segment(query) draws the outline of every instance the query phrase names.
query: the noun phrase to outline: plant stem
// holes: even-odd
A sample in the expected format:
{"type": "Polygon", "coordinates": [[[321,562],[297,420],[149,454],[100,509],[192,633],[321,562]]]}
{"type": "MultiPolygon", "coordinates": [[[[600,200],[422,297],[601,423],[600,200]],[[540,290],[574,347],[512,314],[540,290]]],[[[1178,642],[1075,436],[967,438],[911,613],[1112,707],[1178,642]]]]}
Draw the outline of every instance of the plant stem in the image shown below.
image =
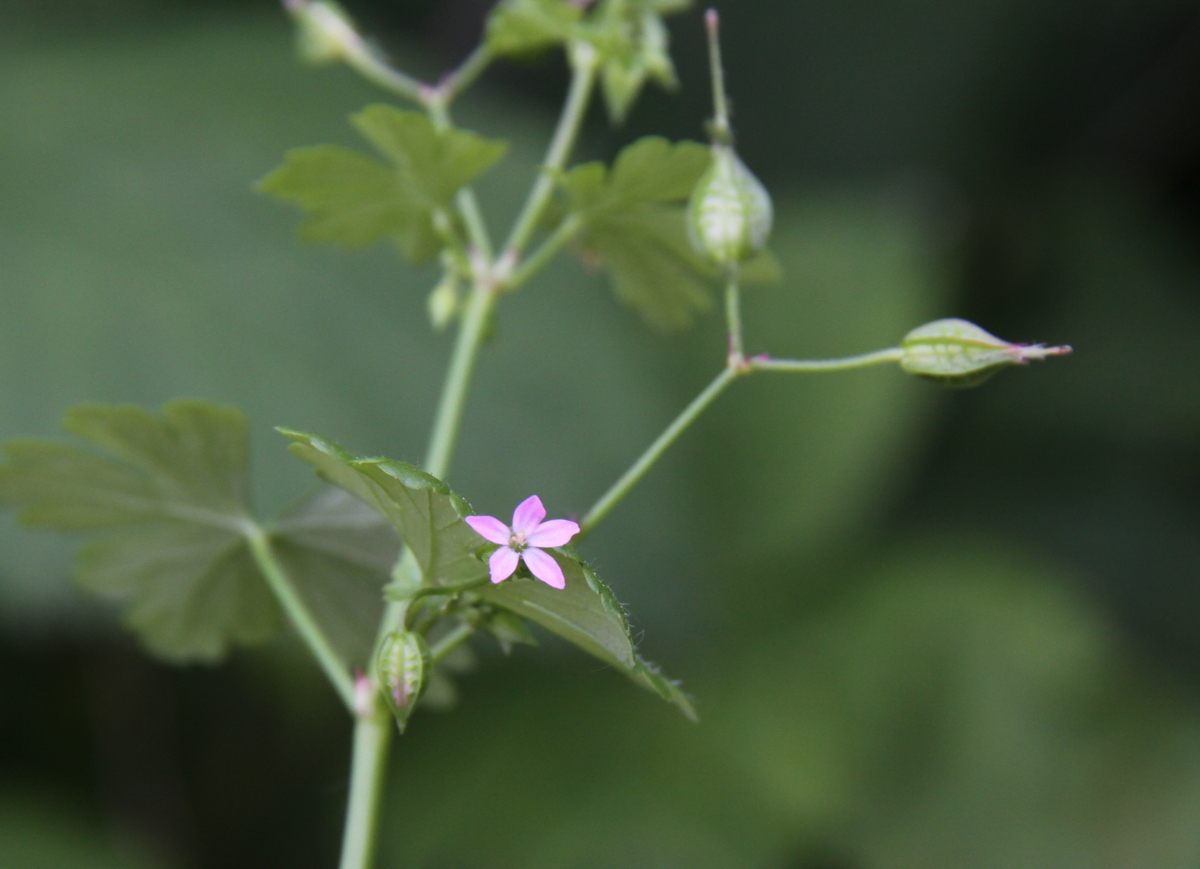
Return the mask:
{"type": "MultiPolygon", "coordinates": [[[[432,431],[424,470],[442,479],[449,471],[472,375],[496,299],[497,275],[487,234],[473,195],[468,189],[459,193],[458,203],[476,249],[486,268],[476,267],[471,300],[463,318],[432,431]]],[[[360,717],[355,729],[350,798],[343,844],[341,869],[369,869],[373,855],[382,780],[387,761],[391,731],[386,722],[360,717]]],[[[555,175],[563,168],[578,135],[594,83],[596,62],[595,52],[590,44],[582,43],[572,50],[574,72],[569,96],[543,166],[543,170],[506,245],[506,259],[514,265],[534,230],[553,192],[555,175]]],[[[394,629],[403,619],[407,605],[393,601],[387,606],[380,628],[381,636],[394,629]]],[[[450,124],[450,114],[444,101],[427,99],[423,100],[435,124],[450,124]]],[[[396,569],[411,576],[416,570],[415,561],[407,554],[396,569]]]]}
{"type": "Polygon", "coordinates": [[[352,676],[300,596],[290,578],[276,557],[271,545],[269,534],[257,524],[250,524],[244,529],[245,536],[254,559],[288,618],[321,666],[332,685],[349,709],[354,708],[354,685],[352,676]]]}
{"type": "Polygon", "coordinates": [[[710,66],[713,92],[714,115],[712,132],[714,140],[722,144],[730,144],[732,133],[730,122],[719,36],[719,16],[716,9],[709,9],[705,17],[708,40],[710,66]]]}
{"type": "Polygon", "coordinates": [[[583,222],[575,216],[569,216],[541,245],[534,253],[527,257],[505,281],[503,287],[507,291],[512,291],[523,285],[550,262],[557,254],[579,234],[583,227],[583,222]]]}
{"type": "Polygon", "coordinates": [[[349,797],[344,830],[340,869],[368,869],[372,866],[376,846],[378,821],[387,756],[394,728],[391,717],[382,710],[358,717],[355,723],[349,797]]]}
{"type": "Polygon", "coordinates": [[[743,331],[740,301],[740,287],[738,267],[734,265],[729,268],[726,287],[725,301],[728,336],[728,351],[730,364],[737,365],[741,363],[744,354],[743,343],[743,331]]]}
{"type": "Polygon", "coordinates": [[[590,101],[595,80],[598,59],[596,49],[589,43],[583,41],[571,44],[570,55],[573,73],[567,99],[555,133],[543,164],[538,178],[505,246],[505,257],[515,263],[530,240],[553,193],[557,177],[562,170],[574,146],[590,101]]]}
{"type": "Polygon", "coordinates": [[[363,41],[360,37],[356,37],[355,43],[346,47],[345,62],[367,80],[385,89],[416,103],[423,103],[423,95],[427,89],[426,85],[414,78],[393,68],[363,41]]]}
{"type": "Polygon", "coordinates": [[[845,371],[869,367],[877,365],[897,362],[904,358],[905,352],[899,348],[891,348],[850,357],[824,360],[778,360],[765,357],[753,357],[746,361],[751,370],[762,371],[792,372],[797,373],[845,371]]]}
{"type": "Polygon", "coordinates": [[[425,464],[426,471],[439,479],[446,477],[456,444],[472,375],[494,305],[495,293],[490,284],[476,280],[463,320],[440,402],[425,464]]]}
{"type": "Polygon", "coordinates": [[[490,64],[493,58],[490,48],[485,44],[481,44],[468,56],[460,66],[445,76],[438,87],[447,103],[451,102],[472,85],[490,64]]]}
{"type": "Polygon", "coordinates": [[[626,473],[613,485],[587,513],[580,522],[581,531],[573,543],[592,531],[641,479],[686,430],[736,378],[747,372],[745,368],[728,364],[723,370],[709,385],[671,424],[651,445],[626,473]]]}
{"type": "Polygon", "coordinates": [[[473,635],[475,629],[463,621],[430,648],[430,663],[436,665],[473,635]]]}

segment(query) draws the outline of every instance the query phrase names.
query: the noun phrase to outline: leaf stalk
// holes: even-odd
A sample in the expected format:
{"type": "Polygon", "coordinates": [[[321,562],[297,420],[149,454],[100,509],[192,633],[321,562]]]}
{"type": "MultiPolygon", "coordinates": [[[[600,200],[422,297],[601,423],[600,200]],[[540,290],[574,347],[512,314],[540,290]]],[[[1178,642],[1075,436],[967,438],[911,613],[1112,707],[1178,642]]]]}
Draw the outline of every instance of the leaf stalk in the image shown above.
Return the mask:
{"type": "Polygon", "coordinates": [[[354,710],[355,702],[353,677],[309,610],[283,566],[275,555],[268,532],[254,523],[248,523],[243,532],[254,559],[288,618],[314,656],[348,709],[354,710]]]}

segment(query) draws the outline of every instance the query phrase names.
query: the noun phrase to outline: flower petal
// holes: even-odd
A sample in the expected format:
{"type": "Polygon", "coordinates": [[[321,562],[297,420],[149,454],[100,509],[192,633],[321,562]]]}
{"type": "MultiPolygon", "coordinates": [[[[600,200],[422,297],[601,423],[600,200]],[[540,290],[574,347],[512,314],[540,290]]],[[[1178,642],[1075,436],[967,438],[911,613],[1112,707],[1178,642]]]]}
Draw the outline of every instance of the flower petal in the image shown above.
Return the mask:
{"type": "Polygon", "coordinates": [[[565,578],[561,569],[558,564],[551,555],[537,548],[527,548],[520,554],[530,571],[535,577],[553,588],[561,590],[565,588],[565,578]]]}
{"type": "Polygon", "coordinates": [[[555,547],[567,544],[574,536],[580,532],[580,526],[573,521],[560,519],[542,523],[531,533],[526,536],[526,544],[537,547],[555,547]]]}
{"type": "Polygon", "coordinates": [[[482,515],[478,516],[466,516],[465,520],[470,527],[491,543],[505,545],[510,542],[511,532],[507,525],[494,517],[482,515]]]}
{"type": "Polygon", "coordinates": [[[513,516],[512,529],[515,534],[519,534],[532,532],[545,519],[546,511],[539,497],[534,494],[517,506],[513,516]]]}
{"type": "Polygon", "coordinates": [[[499,583],[511,576],[517,568],[520,556],[516,551],[506,547],[500,547],[489,557],[489,567],[492,583],[499,583]]]}

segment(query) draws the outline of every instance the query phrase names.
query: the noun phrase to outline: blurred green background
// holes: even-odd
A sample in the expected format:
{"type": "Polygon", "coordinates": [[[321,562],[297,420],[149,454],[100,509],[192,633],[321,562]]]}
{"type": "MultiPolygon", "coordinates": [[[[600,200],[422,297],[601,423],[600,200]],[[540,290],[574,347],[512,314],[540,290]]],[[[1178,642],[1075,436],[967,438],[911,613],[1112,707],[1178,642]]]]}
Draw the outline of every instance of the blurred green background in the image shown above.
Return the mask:
{"type": "MultiPolygon", "coordinates": [[[[1075,344],[1075,357],[1005,374],[973,393],[946,393],[886,369],[813,379],[751,378],[720,402],[586,544],[586,553],[630,608],[646,652],[697,697],[698,727],[589,659],[550,642],[505,661],[483,641],[456,711],[419,714],[395,753],[383,867],[752,867],[766,869],[1179,869],[1200,867],[1200,24],[1200,4],[1181,0],[744,0],[724,5],[726,51],[742,155],[774,191],[780,215],[773,243],[787,279],[747,298],[748,350],[814,357],[891,346],[908,328],[940,316],[968,316],[1008,339],[1075,344]]],[[[268,0],[4,0],[0,15],[0,437],[52,434],[64,408],[80,400],[157,404],[182,395],[240,404],[253,418],[259,505],[269,512],[313,487],[310,472],[286,454],[272,425],[307,427],[363,452],[419,461],[450,340],[429,330],[423,302],[437,275],[409,270],[384,248],[357,255],[298,246],[290,232],[297,216],[250,191],[289,146],[354,141],[344,115],[382,96],[343,70],[310,70],[296,62],[286,17],[268,0]]],[[[142,657],[108,608],[71,590],[67,541],[16,528],[7,515],[0,530],[0,867],[328,867],[335,864],[348,764],[349,721],[288,637],[215,668],[169,669],[142,657]]],[[[584,267],[565,259],[503,307],[479,374],[452,483],[483,512],[499,514],[533,491],[559,516],[581,513],[720,366],[723,338],[715,315],[685,334],[648,333],[584,267]]],[[[462,124],[512,140],[514,153],[482,187],[497,230],[529,183],[566,81],[559,58],[534,67],[497,67],[461,111],[462,124]]],[[[346,3],[409,69],[431,76],[469,51],[488,4],[482,0],[346,3]]],[[[642,133],[699,138],[709,109],[699,10],[672,20],[683,91],[648,94],[622,130],[593,113],[582,156],[606,156],[642,133]]]]}

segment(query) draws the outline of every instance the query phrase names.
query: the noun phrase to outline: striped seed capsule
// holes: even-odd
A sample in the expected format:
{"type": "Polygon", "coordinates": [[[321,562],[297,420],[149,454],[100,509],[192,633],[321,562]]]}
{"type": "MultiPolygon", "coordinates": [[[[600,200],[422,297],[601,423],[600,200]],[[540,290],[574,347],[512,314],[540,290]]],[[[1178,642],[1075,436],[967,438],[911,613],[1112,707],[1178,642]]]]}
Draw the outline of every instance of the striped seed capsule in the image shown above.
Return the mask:
{"type": "Polygon", "coordinates": [[[773,225],[773,208],[770,196],[762,184],[745,165],[730,145],[714,144],[712,165],[694,189],[688,208],[689,235],[695,249],[719,266],[729,267],[746,260],[765,247],[773,225]]]}
{"type": "Polygon", "coordinates": [[[1007,365],[1022,364],[1052,356],[1069,354],[1073,349],[1068,346],[1050,347],[1012,343],[999,338],[971,322],[959,319],[943,319],[918,327],[906,335],[901,344],[904,355],[899,364],[906,372],[953,387],[966,388],[978,385],[1007,365]]]}
{"type": "Polygon", "coordinates": [[[408,720],[427,684],[431,669],[429,648],[425,640],[420,634],[404,631],[390,633],[384,640],[379,651],[378,666],[381,691],[397,722],[400,732],[404,731],[408,720]]]}

